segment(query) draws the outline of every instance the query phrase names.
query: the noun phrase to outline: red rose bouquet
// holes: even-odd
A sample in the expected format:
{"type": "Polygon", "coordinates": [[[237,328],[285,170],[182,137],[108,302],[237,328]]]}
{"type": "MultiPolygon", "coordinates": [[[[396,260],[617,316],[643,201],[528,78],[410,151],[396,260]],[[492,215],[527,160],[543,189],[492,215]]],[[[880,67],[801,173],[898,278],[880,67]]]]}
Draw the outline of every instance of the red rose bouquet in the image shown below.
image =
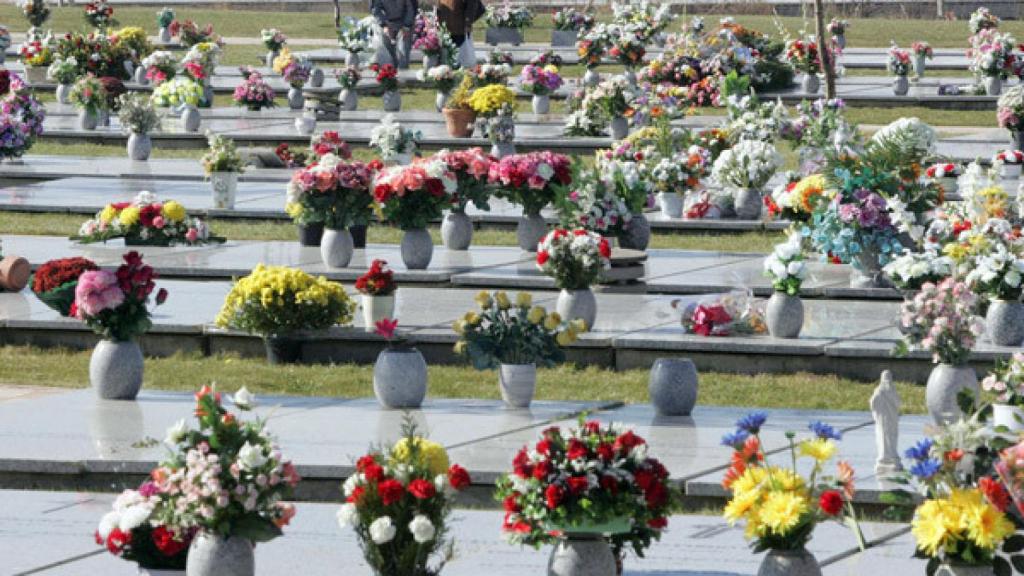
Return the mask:
{"type": "Polygon", "coordinates": [[[355,288],[359,293],[372,296],[385,296],[393,294],[398,287],[393,278],[393,271],[387,267],[387,262],[379,259],[374,259],[367,273],[356,279],[355,288]]]}
{"type": "MultiPolygon", "coordinates": [[[[145,333],[151,325],[150,312],[147,306],[150,295],[155,288],[156,274],[152,268],[144,263],[140,254],[134,251],[123,255],[124,263],[114,272],[106,270],[92,270],[83,272],[79,277],[70,314],[83,321],[98,334],[105,338],[123,342],[145,333]]],[[[167,298],[167,289],[160,289],[155,298],[156,305],[161,305],[167,298]]]]}
{"type": "Polygon", "coordinates": [[[328,154],[333,154],[344,160],[350,160],[352,156],[350,147],[345,140],[342,139],[337,131],[324,131],[324,132],[311,138],[310,147],[310,151],[313,157],[318,159],[328,154]]]}
{"type": "Polygon", "coordinates": [[[369,67],[376,75],[376,80],[381,86],[385,92],[389,92],[398,90],[397,70],[393,64],[385,64],[382,66],[378,64],[374,64],[369,67]]]}
{"type": "Polygon", "coordinates": [[[418,159],[408,166],[396,166],[386,169],[380,173],[374,187],[374,196],[381,209],[384,220],[396,224],[403,230],[419,229],[426,228],[429,222],[440,218],[444,209],[452,204],[452,195],[457,190],[457,179],[444,162],[433,157],[426,159],[418,159]]]}
{"type": "Polygon", "coordinates": [[[403,428],[404,437],[391,448],[372,452],[360,458],[356,464],[356,471],[345,483],[343,488],[346,501],[336,514],[340,526],[353,528],[364,552],[365,559],[375,574],[411,576],[431,576],[439,573],[453,544],[447,538],[447,524],[454,494],[470,485],[469,473],[457,464],[449,465],[448,455],[442,446],[416,435],[415,427],[407,422],[403,428]],[[427,566],[433,556],[444,555],[437,567],[427,566]]]}
{"type": "Polygon", "coordinates": [[[558,427],[547,428],[533,449],[524,446],[513,458],[513,472],[498,479],[496,497],[503,502],[506,513],[503,528],[510,542],[538,546],[551,542],[563,533],[582,532],[609,534],[614,553],[620,557],[628,544],[639,556],[666,529],[673,499],[668,482],[669,473],[661,462],[649,456],[646,441],[631,431],[617,429],[614,425],[603,426],[597,421],[584,422],[581,417],[579,427],[564,432],[558,427]]]}
{"type": "Polygon", "coordinates": [[[434,158],[444,162],[457,179],[457,189],[453,197],[453,209],[463,212],[470,201],[479,209],[485,211],[489,210],[490,189],[488,183],[490,167],[498,160],[486,153],[479,147],[469,149],[453,151],[443,150],[437,153],[434,158]]]}
{"type": "Polygon", "coordinates": [[[155,518],[160,515],[171,513],[169,506],[173,504],[168,494],[162,491],[155,482],[148,480],[136,490],[124,490],[113,503],[113,510],[103,516],[95,533],[96,543],[106,547],[109,552],[126,560],[136,562],[141,569],[158,570],[184,570],[189,546],[196,530],[174,530],[155,518]]]}
{"type": "Polygon", "coordinates": [[[570,161],[567,156],[546,151],[509,155],[490,165],[489,182],[498,188],[499,195],[522,206],[526,215],[539,214],[544,207],[556,198],[557,186],[566,186],[572,183],[570,161]]]}
{"type": "Polygon", "coordinates": [[[33,293],[44,303],[58,312],[63,316],[69,316],[75,297],[75,291],[79,277],[83,272],[100,269],[93,261],[80,257],[50,260],[37,269],[30,282],[33,293]]]}
{"type": "Polygon", "coordinates": [[[338,156],[328,154],[316,162],[295,172],[287,187],[287,197],[286,210],[296,222],[304,225],[322,221],[329,229],[340,230],[367,223],[372,212],[373,196],[369,193],[375,172],[363,162],[343,162],[338,156]]]}

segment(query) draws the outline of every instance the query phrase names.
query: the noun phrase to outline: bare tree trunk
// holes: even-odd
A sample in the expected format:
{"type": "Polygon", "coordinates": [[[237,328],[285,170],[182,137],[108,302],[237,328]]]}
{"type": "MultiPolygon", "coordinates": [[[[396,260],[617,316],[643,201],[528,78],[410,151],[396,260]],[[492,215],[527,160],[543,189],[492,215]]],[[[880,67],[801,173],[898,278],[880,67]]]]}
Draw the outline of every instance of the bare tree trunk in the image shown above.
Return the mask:
{"type": "Polygon", "coordinates": [[[818,50],[823,72],[825,77],[825,95],[826,99],[834,99],[836,96],[835,79],[835,74],[830,43],[830,39],[827,35],[824,20],[824,15],[823,0],[814,0],[814,11],[816,26],[816,31],[818,50]]]}
{"type": "Polygon", "coordinates": [[[944,2],[943,0],[936,0],[936,5],[937,17],[941,19],[945,17],[944,2]]]}
{"type": "Polygon", "coordinates": [[[332,0],[334,13],[334,24],[336,29],[340,28],[341,14],[341,9],[340,0],[332,0]]]}

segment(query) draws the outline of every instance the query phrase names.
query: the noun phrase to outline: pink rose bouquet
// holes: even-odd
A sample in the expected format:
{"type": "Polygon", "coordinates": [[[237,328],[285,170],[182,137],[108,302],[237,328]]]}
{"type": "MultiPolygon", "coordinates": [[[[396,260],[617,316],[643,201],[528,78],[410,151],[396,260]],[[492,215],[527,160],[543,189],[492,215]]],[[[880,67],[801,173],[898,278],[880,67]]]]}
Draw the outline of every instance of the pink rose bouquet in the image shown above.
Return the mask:
{"type": "MultiPolygon", "coordinates": [[[[133,250],[123,256],[124,263],[114,272],[106,270],[93,270],[84,272],[79,278],[75,291],[75,298],[70,314],[83,321],[97,333],[108,339],[127,341],[146,332],[151,325],[150,313],[147,307],[150,295],[155,288],[156,275],[151,267],[143,263],[141,255],[133,250]]],[[[155,298],[157,306],[167,299],[167,289],[160,289],[155,298]]]]}
{"type": "Polygon", "coordinates": [[[455,175],[457,182],[456,192],[452,196],[453,210],[464,211],[470,201],[478,208],[485,211],[489,210],[489,201],[491,193],[488,181],[491,166],[498,160],[486,153],[480,147],[475,148],[453,151],[443,150],[437,153],[434,158],[446,164],[449,171],[455,175]]]}
{"type": "Polygon", "coordinates": [[[904,354],[912,347],[923,349],[931,352],[934,363],[939,363],[960,366],[966,363],[973,347],[984,330],[984,321],[978,314],[978,298],[966,283],[948,278],[938,283],[925,283],[915,297],[902,305],[900,320],[904,333],[904,340],[897,348],[897,353],[904,354]]]}
{"type": "Polygon", "coordinates": [[[251,69],[243,82],[235,88],[233,98],[236,105],[245,107],[253,111],[257,111],[263,108],[273,107],[275,94],[273,89],[264,81],[262,75],[258,72],[251,69]]]}
{"type": "Polygon", "coordinates": [[[287,188],[287,212],[301,225],[322,221],[328,229],[340,230],[367,223],[372,212],[373,197],[369,191],[375,171],[362,162],[343,163],[338,156],[327,154],[311,165],[295,172],[287,188]]]}
{"type": "Polygon", "coordinates": [[[452,206],[452,195],[457,191],[458,181],[456,176],[442,160],[433,157],[428,159],[418,159],[408,166],[396,166],[386,169],[378,175],[374,188],[374,197],[382,212],[384,220],[396,224],[403,230],[426,228],[429,222],[440,218],[444,209],[452,206]]]}
{"type": "Polygon", "coordinates": [[[497,188],[499,195],[522,206],[527,215],[539,214],[542,209],[556,197],[559,186],[569,186],[572,182],[570,161],[567,156],[547,151],[534,152],[507,156],[491,165],[489,175],[489,182],[497,188]]]}

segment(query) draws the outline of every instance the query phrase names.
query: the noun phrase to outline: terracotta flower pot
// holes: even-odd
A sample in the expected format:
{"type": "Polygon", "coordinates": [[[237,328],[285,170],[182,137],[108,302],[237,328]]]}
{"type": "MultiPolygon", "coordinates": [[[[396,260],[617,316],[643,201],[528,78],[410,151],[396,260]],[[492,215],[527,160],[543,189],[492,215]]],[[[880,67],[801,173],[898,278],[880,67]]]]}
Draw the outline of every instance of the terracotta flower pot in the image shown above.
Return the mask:
{"type": "Polygon", "coordinates": [[[27,285],[31,270],[29,263],[24,257],[8,256],[0,260],[0,289],[15,292],[21,291],[27,285]]]}
{"type": "Polygon", "coordinates": [[[463,138],[467,138],[471,136],[473,132],[476,115],[472,110],[456,109],[444,108],[442,112],[445,118],[447,130],[452,137],[463,138]]]}

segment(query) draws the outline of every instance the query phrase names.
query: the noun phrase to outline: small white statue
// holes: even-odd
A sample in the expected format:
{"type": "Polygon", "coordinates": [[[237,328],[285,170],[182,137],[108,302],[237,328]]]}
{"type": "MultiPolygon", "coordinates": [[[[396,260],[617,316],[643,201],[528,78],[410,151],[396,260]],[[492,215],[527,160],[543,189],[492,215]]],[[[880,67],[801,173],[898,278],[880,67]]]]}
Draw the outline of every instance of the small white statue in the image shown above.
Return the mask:
{"type": "Polygon", "coordinates": [[[876,474],[880,476],[888,475],[902,470],[902,466],[898,451],[898,444],[899,422],[901,401],[899,395],[892,382],[892,374],[888,369],[882,372],[880,384],[873,393],[870,399],[870,406],[875,424],[876,449],[878,456],[875,468],[876,474]]]}

